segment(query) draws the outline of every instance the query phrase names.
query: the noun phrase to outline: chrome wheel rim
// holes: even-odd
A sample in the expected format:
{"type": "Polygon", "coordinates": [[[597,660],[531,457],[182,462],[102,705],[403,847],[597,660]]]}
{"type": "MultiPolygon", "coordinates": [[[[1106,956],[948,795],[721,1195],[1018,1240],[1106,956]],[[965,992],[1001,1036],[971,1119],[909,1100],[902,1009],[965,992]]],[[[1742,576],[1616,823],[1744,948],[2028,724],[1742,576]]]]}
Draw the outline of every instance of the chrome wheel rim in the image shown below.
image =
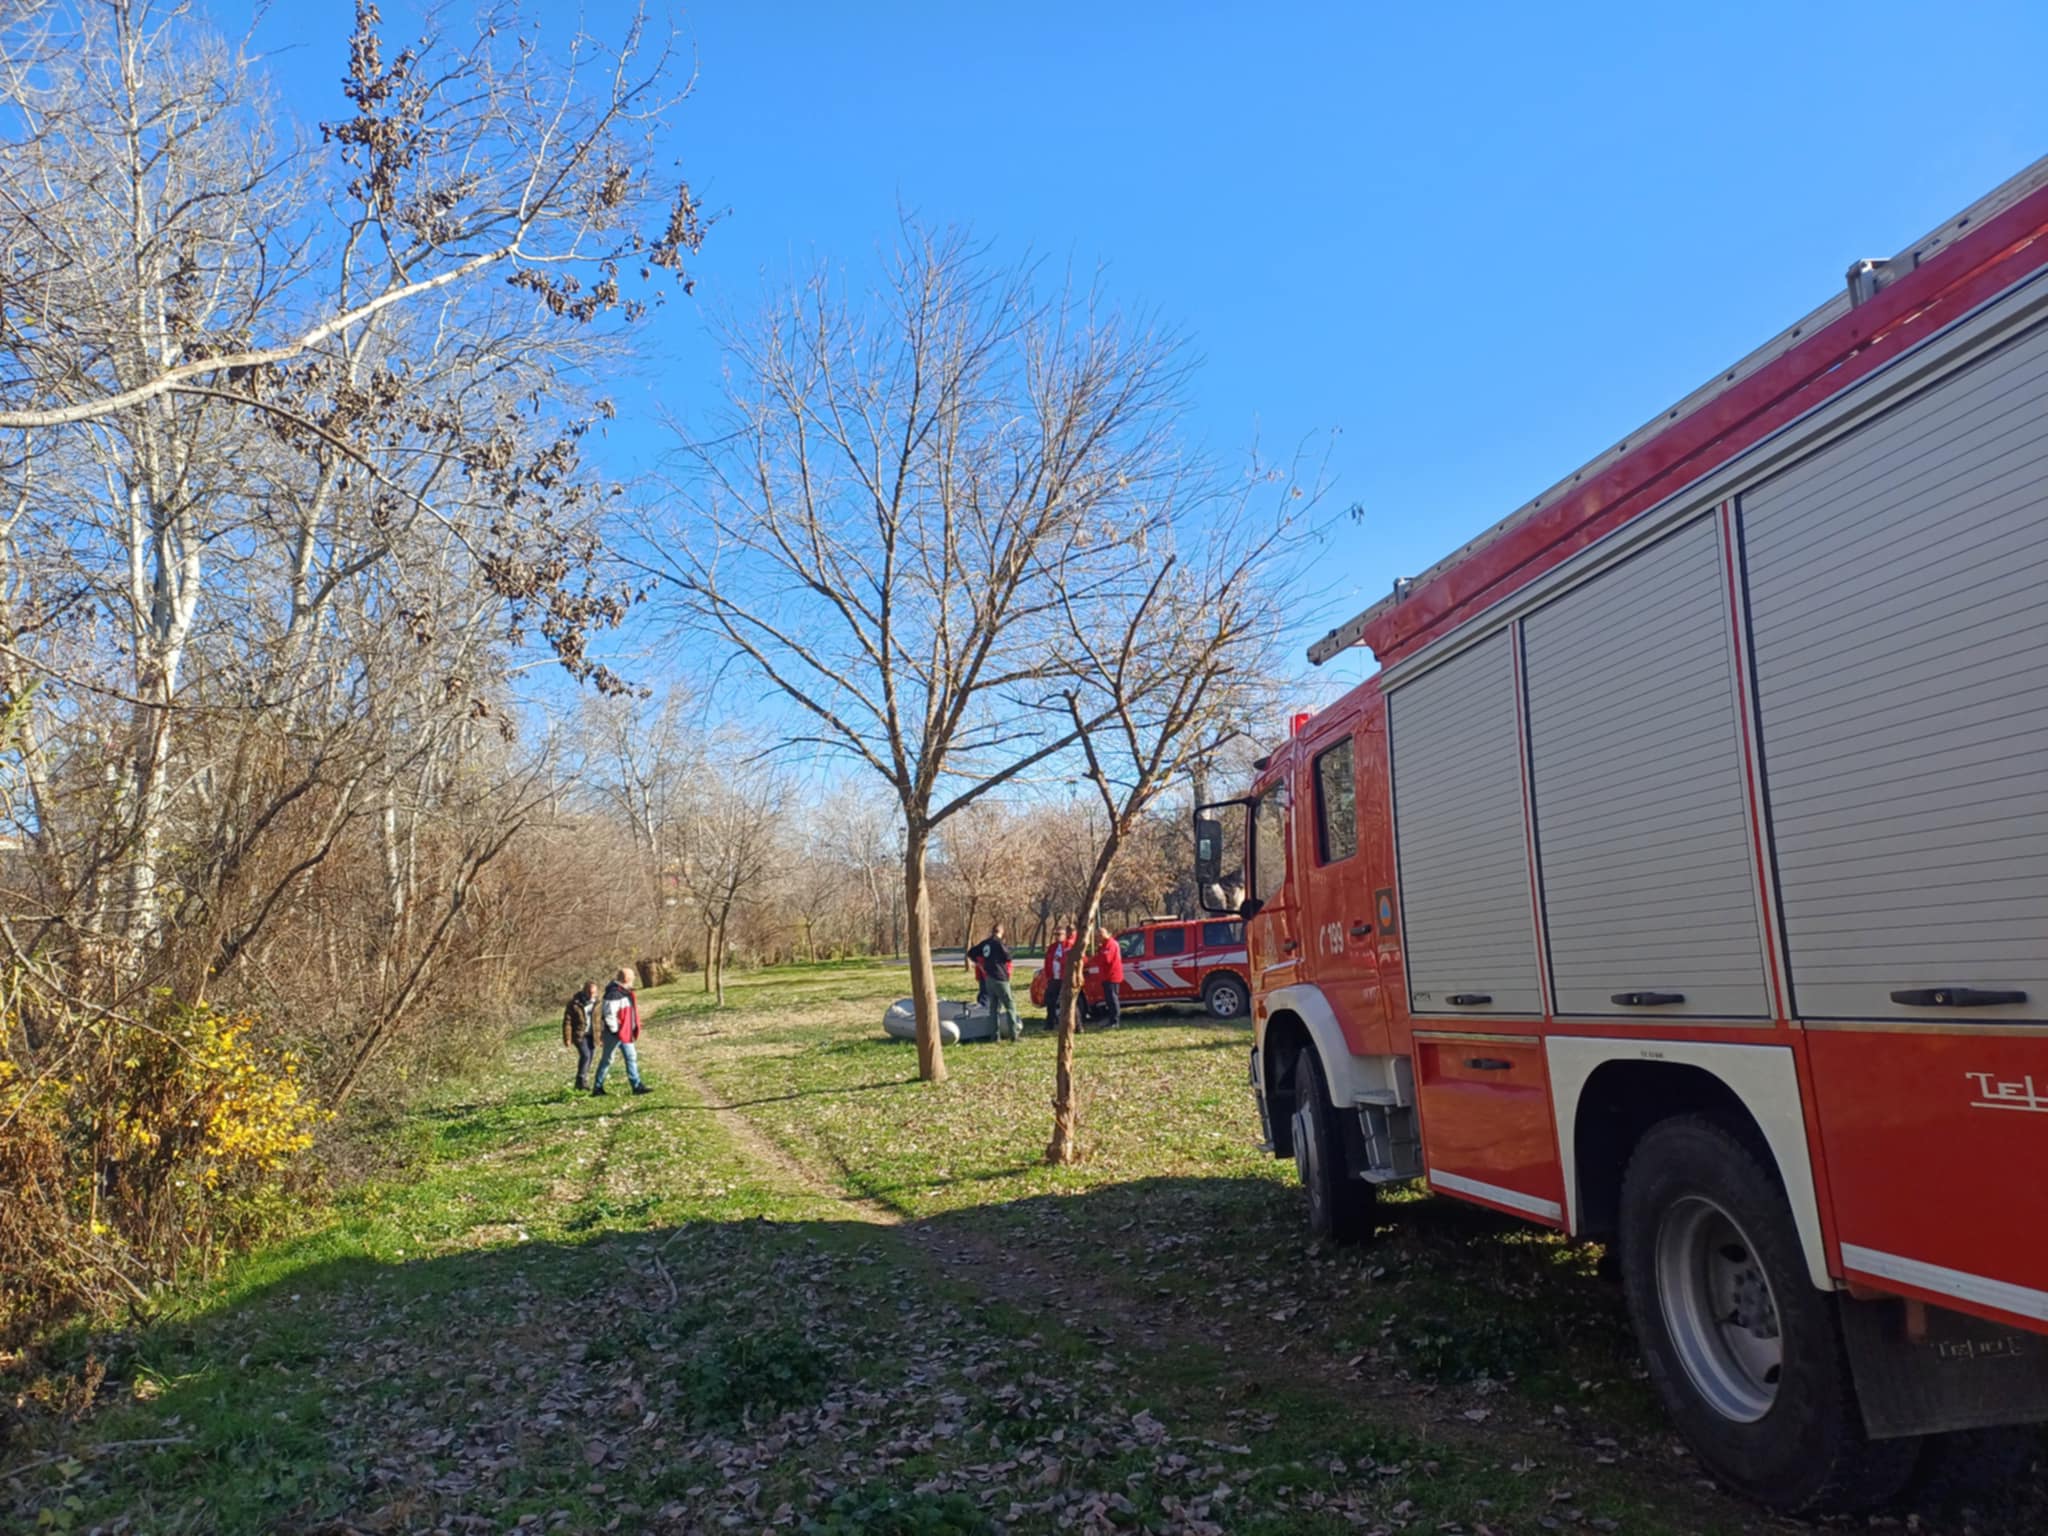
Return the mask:
{"type": "Polygon", "coordinates": [[[1660,1304],[1667,1331],[1693,1387],[1718,1415],[1733,1422],[1752,1423],[1762,1419],[1774,1405],[1782,1372],[1783,1352],[1778,1310],[1768,1278],[1747,1234],[1721,1206],[1699,1195],[1680,1200],[1664,1213],[1656,1237],[1655,1270],[1660,1304]]]}
{"type": "Polygon", "coordinates": [[[1212,1013],[1219,1017],[1234,1017],[1240,1009],[1240,1002],[1236,988],[1227,982],[1213,988],[1210,995],[1210,1006],[1212,1013]]]}

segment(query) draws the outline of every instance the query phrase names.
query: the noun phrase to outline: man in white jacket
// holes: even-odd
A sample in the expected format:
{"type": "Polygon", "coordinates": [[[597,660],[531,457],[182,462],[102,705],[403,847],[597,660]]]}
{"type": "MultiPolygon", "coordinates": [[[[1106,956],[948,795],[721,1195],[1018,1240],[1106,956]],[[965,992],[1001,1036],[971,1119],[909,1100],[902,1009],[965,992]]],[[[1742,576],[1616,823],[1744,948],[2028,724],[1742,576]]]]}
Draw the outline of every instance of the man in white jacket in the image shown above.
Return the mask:
{"type": "Polygon", "coordinates": [[[634,977],[631,969],[621,968],[606,989],[600,1007],[603,1048],[592,1091],[593,1096],[605,1096],[605,1081],[615,1050],[623,1057],[632,1093],[638,1095],[650,1091],[641,1080],[637,1063],[636,1043],[640,1034],[640,1020],[635,993],[632,988],[634,977]]]}

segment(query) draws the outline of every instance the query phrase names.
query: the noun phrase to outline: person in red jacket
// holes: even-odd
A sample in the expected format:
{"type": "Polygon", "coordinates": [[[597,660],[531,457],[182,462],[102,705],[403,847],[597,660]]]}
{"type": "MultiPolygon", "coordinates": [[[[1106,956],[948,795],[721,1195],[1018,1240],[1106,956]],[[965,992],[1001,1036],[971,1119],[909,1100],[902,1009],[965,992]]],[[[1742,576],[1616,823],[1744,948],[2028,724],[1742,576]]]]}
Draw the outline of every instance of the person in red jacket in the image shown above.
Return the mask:
{"type": "Polygon", "coordinates": [[[605,1096],[605,1081],[615,1049],[623,1058],[632,1093],[637,1095],[649,1092],[638,1073],[636,1045],[641,1028],[636,995],[632,987],[634,977],[631,969],[621,968],[606,989],[600,1007],[603,1042],[602,1054],[592,1090],[593,1096],[605,1096]]]}
{"type": "Polygon", "coordinates": [[[1077,985],[1079,981],[1074,924],[1055,925],[1045,953],[1044,968],[1047,978],[1045,993],[1046,1023],[1049,1031],[1057,1028],[1062,989],[1067,971],[1074,971],[1077,985]]]}
{"type": "Polygon", "coordinates": [[[1120,1022],[1120,987],[1125,975],[1123,959],[1119,945],[1111,932],[1104,927],[1100,932],[1100,940],[1094,957],[1096,973],[1100,979],[1103,996],[1103,1027],[1116,1027],[1120,1022]]]}

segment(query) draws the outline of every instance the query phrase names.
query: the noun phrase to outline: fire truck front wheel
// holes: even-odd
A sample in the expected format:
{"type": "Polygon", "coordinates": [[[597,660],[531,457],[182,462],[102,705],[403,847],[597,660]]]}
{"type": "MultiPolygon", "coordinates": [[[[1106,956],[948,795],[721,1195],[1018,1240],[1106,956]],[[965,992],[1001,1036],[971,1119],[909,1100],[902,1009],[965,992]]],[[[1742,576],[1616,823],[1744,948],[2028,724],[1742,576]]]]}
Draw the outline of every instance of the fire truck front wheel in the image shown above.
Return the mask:
{"type": "Polygon", "coordinates": [[[1308,1197],[1310,1230],[1315,1237],[1338,1242],[1354,1241],[1368,1234],[1375,1190],[1371,1186],[1348,1176],[1343,1137],[1332,1107],[1320,1063],[1313,1046],[1304,1046],[1296,1055],[1292,1071],[1293,1102],[1292,1139],[1297,1168],[1308,1197]]]}
{"type": "Polygon", "coordinates": [[[1683,1116],[1656,1124],[1638,1143],[1624,1177],[1620,1216],[1621,1269],[1631,1315],[1653,1383],[1684,1437],[1714,1476],[1760,1502],[1789,1513],[1866,1508],[1896,1495],[1913,1471],[1917,1440],[1871,1441],[1864,1433],[1832,1297],[1811,1285],[1786,1196],[1752,1144],[1709,1117],[1683,1116]]]}

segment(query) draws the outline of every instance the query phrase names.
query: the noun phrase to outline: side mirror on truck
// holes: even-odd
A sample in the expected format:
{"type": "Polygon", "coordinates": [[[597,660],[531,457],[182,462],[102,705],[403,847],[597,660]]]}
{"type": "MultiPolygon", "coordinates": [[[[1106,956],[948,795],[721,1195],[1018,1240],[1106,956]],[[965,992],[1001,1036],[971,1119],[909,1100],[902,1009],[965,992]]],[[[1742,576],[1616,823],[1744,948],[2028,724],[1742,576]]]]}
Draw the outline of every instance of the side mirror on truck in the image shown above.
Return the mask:
{"type": "Polygon", "coordinates": [[[1197,806],[1194,811],[1194,876],[1200,904],[1205,913],[1238,915],[1247,893],[1246,879],[1249,845],[1249,801],[1233,800],[1197,806]]]}

